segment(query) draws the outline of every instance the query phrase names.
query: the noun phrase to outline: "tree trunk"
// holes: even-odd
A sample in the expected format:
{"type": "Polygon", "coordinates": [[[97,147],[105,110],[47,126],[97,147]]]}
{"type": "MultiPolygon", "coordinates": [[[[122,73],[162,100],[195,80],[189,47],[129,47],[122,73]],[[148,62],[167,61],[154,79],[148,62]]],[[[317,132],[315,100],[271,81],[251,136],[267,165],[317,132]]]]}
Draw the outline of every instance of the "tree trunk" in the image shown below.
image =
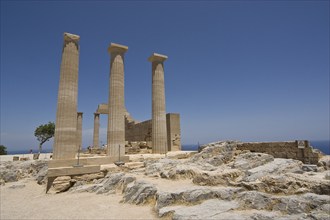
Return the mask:
{"type": "Polygon", "coordinates": [[[39,146],[39,152],[38,153],[40,154],[42,150],[42,144],[44,143],[40,143],[39,146]]]}

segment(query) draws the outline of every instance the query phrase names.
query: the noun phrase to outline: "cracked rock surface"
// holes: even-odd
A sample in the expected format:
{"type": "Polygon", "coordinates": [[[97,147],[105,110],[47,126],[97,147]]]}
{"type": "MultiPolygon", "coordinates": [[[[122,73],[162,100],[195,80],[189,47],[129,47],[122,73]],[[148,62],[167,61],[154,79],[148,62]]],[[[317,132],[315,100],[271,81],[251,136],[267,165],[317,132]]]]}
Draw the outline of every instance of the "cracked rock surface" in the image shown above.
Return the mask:
{"type": "MultiPolygon", "coordinates": [[[[307,171],[302,169],[303,165],[299,160],[276,158],[268,154],[246,151],[236,151],[236,145],[240,142],[230,141],[212,143],[202,147],[199,153],[176,154],[171,152],[170,157],[162,158],[158,156],[153,159],[151,155],[143,162],[128,163],[121,167],[112,168],[108,166],[106,171],[97,174],[74,177],[59,177],[56,181],[59,192],[74,193],[88,192],[98,194],[117,194],[122,196],[122,203],[149,206],[153,207],[159,218],[170,219],[275,219],[330,219],[330,182],[328,166],[328,158],[321,160],[316,171],[307,171]]],[[[6,180],[13,181],[15,175],[6,169],[1,176],[8,176],[6,180]]],[[[35,177],[41,171],[40,177],[44,171],[41,167],[32,172],[35,177]]]]}

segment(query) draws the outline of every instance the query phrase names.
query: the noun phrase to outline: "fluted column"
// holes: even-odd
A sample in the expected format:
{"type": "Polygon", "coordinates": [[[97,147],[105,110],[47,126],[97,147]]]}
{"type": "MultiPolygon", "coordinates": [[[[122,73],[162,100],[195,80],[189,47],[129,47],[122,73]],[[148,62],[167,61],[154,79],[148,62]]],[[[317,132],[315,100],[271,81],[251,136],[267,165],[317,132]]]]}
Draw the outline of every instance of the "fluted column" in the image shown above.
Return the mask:
{"type": "Polygon", "coordinates": [[[100,124],[99,119],[100,114],[98,113],[94,113],[94,126],[93,141],[93,147],[99,147],[99,128],[100,124]]]}
{"type": "Polygon", "coordinates": [[[164,67],[163,63],[167,58],[167,56],[154,53],[148,60],[152,63],[152,145],[153,153],[165,153],[168,151],[167,140],[166,111],[165,104],[165,97],[164,74],[164,67]]]}
{"type": "Polygon", "coordinates": [[[77,112],[77,146],[76,148],[81,150],[82,148],[82,126],[83,112],[77,112]]]}
{"type": "Polygon", "coordinates": [[[124,116],[125,112],[124,95],[124,53],[128,50],[127,46],[111,43],[110,47],[107,49],[111,56],[110,67],[109,99],[109,103],[108,110],[109,108],[108,119],[107,142],[108,147],[107,154],[113,157],[119,157],[119,146],[120,148],[120,156],[124,156],[125,152],[125,122],[124,116]]]}
{"type": "Polygon", "coordinates": [[[56,122],[54,139],[53,156],[54,159],[68,159],[75,158],[78,149],[76,148],[77,143],[76,139],[77,121],[77,106],[78,84],[78,76],[79,54],[79,45],[78,45],[80,37],[79,36],[67,33],[64,33],[64,40],[62,52],[62,57],[60,73],[60,80],[59,85],[57,105],[56,122]]]}

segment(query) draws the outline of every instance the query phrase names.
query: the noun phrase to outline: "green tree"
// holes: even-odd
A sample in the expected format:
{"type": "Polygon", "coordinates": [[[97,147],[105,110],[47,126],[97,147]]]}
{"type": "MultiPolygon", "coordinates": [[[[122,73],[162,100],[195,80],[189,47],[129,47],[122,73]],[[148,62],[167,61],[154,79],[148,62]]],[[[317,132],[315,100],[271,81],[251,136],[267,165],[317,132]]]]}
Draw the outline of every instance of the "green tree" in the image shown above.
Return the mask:
{"type": "Polygon", "coordinates": [[[38,138],[36,139],[40,142],[39,145],[39,153],[41,153],[42,147],[42,146],[45,142],[50,140],[54,135],[55,131],[55,126],[54,122],[50,122],[47,124],[41,125],[35,129],[34,135],[38,138]]]}
{"type": "Polygon", "coordinates": [[[0,155],[7,155],[7,150],[5,149],[7,149],[4,145],[0,145],[0,155]]]}

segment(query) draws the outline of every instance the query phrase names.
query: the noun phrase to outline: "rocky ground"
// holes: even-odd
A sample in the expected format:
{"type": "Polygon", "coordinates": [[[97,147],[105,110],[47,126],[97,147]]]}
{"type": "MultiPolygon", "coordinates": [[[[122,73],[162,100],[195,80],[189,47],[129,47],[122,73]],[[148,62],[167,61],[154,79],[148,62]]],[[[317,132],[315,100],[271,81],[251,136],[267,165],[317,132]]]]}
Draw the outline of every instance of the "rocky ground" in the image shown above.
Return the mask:
{"type": "MultiPolygon", "coordinates": [[[[84,193],[122,196],[121,202],[141,206],[152,206],[158,218],[173,219],[326,219],[330,219],[330,156],[324,156],[319,162],[317,167],[303,165],[299,160],[275,158],[267,154],[236,150],[236,142],[215,142],[204,146],[202,151],[198,153],[176,152],[169,152],[165,158],[155,158],[151,157],[142,158],[137,156],[131,158],[132,162],[128,163],[121,167],[113,165],[102,166],[102,173],[74,176],[65,176],[56,178],[49,192],[51,194],[71,194],[84,193]]],[[[40,184],[46,183],[47,165],[45,161],[25,161],[23,162],[11,162],[1,163],[0,179],[2,184],[28,177],[33,178],[40,184]]]]}

